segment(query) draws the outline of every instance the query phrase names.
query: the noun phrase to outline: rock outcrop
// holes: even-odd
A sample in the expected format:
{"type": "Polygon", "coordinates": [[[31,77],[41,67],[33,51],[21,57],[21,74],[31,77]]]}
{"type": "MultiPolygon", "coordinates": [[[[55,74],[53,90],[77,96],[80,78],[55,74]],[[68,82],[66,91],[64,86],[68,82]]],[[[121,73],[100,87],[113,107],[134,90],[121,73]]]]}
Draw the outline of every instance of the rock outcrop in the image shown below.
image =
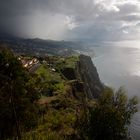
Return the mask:
{"type": "Polygon", "coordinates": [[[101,82],[96,68],[92,62],[92,61],[90,57],[91,56],[80,55],[79,57],[79,61],[78,61],[75,69],[76,77],[78,80],[83,82],[85,92],[87,97],[91,99],[94,98],[98,98],[99,96],[102,92],[104,88],[104,86],[101,82]]]}

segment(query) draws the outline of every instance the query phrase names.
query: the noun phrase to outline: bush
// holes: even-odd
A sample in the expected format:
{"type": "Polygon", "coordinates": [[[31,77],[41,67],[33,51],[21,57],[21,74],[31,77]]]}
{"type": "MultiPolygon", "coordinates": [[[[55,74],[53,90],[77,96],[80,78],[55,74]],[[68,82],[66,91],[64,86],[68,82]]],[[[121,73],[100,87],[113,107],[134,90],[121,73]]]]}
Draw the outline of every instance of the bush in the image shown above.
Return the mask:
{"type": "Polygon", "coordinates": [[[137,112],[137,108],[136,106],[138,102],[137,98],[135,97],[128,99],[126,95],[125,96],[125,92],[122,87],[116,93],[112,92],[114,91],[110,89],[106,89],[104,93],[101,95],[96,104],[91,110],[90,108],[89,119],[88,134],[90,139],[97,140],[122,140],[127,139],[129,138],[128,133],[128,126],[134,113],[137,112]]]}

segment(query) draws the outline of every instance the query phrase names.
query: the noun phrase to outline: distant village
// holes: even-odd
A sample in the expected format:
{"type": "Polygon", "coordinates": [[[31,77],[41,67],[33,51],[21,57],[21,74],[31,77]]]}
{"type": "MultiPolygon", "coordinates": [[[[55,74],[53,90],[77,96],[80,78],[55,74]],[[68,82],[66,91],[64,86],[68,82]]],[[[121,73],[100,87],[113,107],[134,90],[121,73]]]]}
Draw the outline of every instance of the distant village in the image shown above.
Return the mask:
{"type": "Polygon", "coordinates": [[[44,63],[47,64],[50,68],[51,71],[55,72],[56,71],[54,67],[53,69],[53,66],[52,61],[49,60],[51,59],[45,60],[40,61],[38,58],[34,57],[33,58],[24,56],[18,56],[18,59],[21,63],[23,67],[29,70],[29,72],[33,72],[42,64],[40,63],[44,63]]]}
{"type": "Polygon", "coordinates": [[[33,66],[39,63],[39,60],[37,58],[33,58],[31,59],[30,57],[30,59],[26,57],[21,56],[17,58],[19,59],[17,60],[20,60],[23,66],[24,67],[29,69],[33,66]]]}

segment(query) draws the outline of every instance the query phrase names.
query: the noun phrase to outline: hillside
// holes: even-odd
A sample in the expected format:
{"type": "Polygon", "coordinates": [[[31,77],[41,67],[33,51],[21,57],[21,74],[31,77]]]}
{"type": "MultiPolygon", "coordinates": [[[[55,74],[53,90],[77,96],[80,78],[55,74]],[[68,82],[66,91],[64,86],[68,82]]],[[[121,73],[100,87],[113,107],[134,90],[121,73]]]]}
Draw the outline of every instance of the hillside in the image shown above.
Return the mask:
{"type": "Polygon", "coordinates": [[[103,85],[100,80],[98,73],[89,56],[82,55],[64,56],[45,56],[40,57],[36,56],[22,55],[13,54],[7,49],[1,47],[0,52],[0,105],[1,109],[0,116],[0,139],[5,140],[9,139],[30,140],[98,140],[102,139],[107,140],[127,140],[128,136],[127,126],[130,124],[130,120],[132,116],[137,110],[137,100],[135,97],[129,100],[127,98],[123,89],[119,89],[116,93],[110,88],[103,85]]]}
{"type": "Polygon", "coordinates": [[[85,50],[83,44],[79,42],[65,41],[45,40],[37,38],[31,39],[26,39],[13,36],[10,35],[0,34],[0,45],[4,45],[8,47],[14,51],[15,53],[22,54],[38,56],[55,55],[67,56],[70,55],[76,54],[78,53],[74,50],[85,50]]]}

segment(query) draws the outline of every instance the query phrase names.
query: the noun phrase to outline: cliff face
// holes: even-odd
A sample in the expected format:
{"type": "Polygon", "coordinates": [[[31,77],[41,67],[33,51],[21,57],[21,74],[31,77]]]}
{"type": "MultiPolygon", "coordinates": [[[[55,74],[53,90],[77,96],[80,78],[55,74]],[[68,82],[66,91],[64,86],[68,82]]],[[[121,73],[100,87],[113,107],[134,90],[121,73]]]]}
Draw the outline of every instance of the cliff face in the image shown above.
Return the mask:
{"type": "Polygon", "coordinates": [[[99,94],[100,95],[104,88],[103,84],[101,82],[96,68],[92,62],[91,58],[89,56],[81,55],[79,57],[79,61],[77,62],[76,69],[76,77],[78,80],[83,82],[84,84],[84,89],[87,97],[91,99],[94,98],[98,98],[99,94]]]}

